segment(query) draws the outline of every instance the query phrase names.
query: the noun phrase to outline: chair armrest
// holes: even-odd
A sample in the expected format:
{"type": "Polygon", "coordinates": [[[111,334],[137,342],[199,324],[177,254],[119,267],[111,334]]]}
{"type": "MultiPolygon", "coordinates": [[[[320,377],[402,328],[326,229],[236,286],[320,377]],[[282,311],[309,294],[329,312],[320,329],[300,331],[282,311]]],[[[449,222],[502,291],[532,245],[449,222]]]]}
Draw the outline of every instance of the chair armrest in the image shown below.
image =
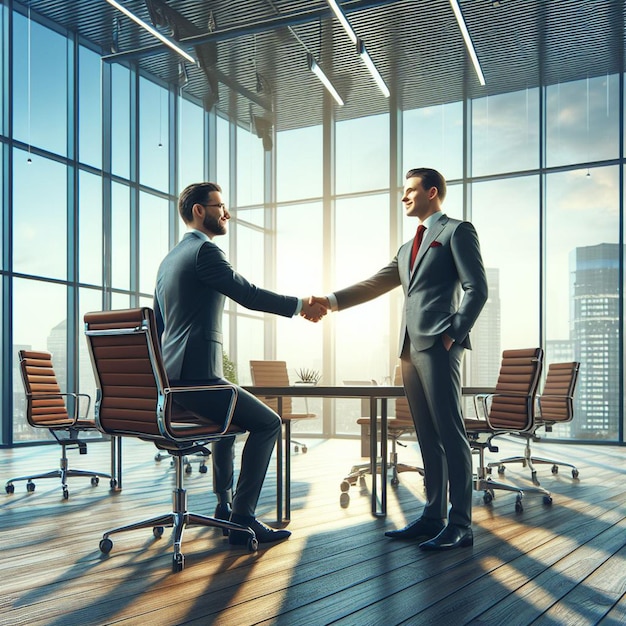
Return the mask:
{"type": "Polygon", "coordinates": [[[473,399],[474,409],[476,414],[476,418],[479,419],[486,420],[488,412],[487,408],[487,404],[490,398],[491,398],[496,394],[474,394],[473,399]],[[482,408],[482,418],[481,415],[481,411],[479,411],[479,404],[482,408]]]}
{"type": "MultiPolygon", "coordinates": [[[[67,418],[58,421],[52,420],[47,421],[45,425],[54,426],[74,426],[80,418],[78,410],[78,402],[74,402],[74,415],[70,417],[69,413],[67,413],[67,418]],[[71,424],[67,424],[68,420],[70,420],[71,424]]],[[[76,399],[80,396],[87,394],[80,394],[69,392],[59,392],[57,393],[31,393],[30,395],[31,399],[52,399],[72,397],[76,399]]],[[[67,411],[67,404],[66,406],[66,413],[67,411]]]]}
{"type": "MultiPolygon", "coordinates": [[[[164,389],[165,396],[172,394],[201,392],[208,393],[206,392],[230,391],[230,399],[224,420],[222,424],[221,429],[211,434],[215,436],[225,435],[230,426],[236,403],[238,396],[238,391],[236,385],[223,385],[190,386],[174,387],[168,387],[164,389]]],[[[176,432],[175,422],[170,419],[170,424],[171,428],[166,429],[175,439],[177,434],[182,434],[185,428],[179,428],[180,433],[176,432]]],[[[219,422],[214,422],[219,428],[219,422]]],[[[192,410],[188,413],[195,415],[192,410]]],[[[203,420],[201,423],[206,424],[203,420]]]]}
{"type": "Polygon", "coordinates": [[[74,405],[75,409],[75,418],[74,423],[79,419],[85,418],[85,420],[88,416],[91,404],[91,397],[89,394],[79,393],[67,394],[72,395],[76,400],[74,405]],[[79,412],[79,405],[78,398],[87,398],[87,403],[86,408],[82,416],[79,412]]]}
{"type": "MultiPolygon", "coordinates": [[[[522,398],[527,400],[528,402],[533,401],[533,397],[527,394],[513,393],[495,393],[491,394],[488,394],[488,396],[493,403],[493,398],[514,398],[518,399],[522,398]]],[[[489,412],[485,412],[485,418],[491,429],[496,433],[505,433],[510,432],[506,429],[498,428],[494,427],[490,420],[489,412]]],[[[533,420],[527,421],[527,427],[524,431],[531,426],[534,419],[534,407],[532,407],[533,411],[533,420]]],[[[486,408],[486,400],[485,402],[485,410],[486,408]]]]}
{"type": "Polygon", "coordinates": [[[474,407],[476,415],[476,419],[485,421],[489,427],[491,429],[495,431],[501,429],[496,429],[491,422],[489,416],[490,408],[494,398],[526,398],[530,401],[531,397],[526,394],[506,393],[486,393],[484,394],[475,394],[473,397],[474,407]]]}

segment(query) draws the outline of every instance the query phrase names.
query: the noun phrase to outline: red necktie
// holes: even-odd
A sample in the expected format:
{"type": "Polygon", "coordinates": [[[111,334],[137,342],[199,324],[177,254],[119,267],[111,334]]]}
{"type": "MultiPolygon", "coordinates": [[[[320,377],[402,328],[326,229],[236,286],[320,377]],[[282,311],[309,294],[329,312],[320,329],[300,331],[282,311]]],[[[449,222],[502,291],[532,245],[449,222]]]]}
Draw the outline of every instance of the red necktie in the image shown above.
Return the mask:
{"type": "Polygon", "coordinates": [[[417,231],[414,239],[411,253],[410,268],[412,270],[417,254],[423,238],[424,232],[427,228],[422,224],[420,224],[417,229],[417,231]]]}

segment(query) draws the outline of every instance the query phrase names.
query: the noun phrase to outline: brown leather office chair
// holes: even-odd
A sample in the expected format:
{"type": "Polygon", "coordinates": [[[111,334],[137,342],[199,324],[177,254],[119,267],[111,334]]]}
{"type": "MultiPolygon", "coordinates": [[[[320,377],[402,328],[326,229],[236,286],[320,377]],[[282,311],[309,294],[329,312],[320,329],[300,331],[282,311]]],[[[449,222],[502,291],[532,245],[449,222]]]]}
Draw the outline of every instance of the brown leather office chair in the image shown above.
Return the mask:
{"type": "Polygon", "coordinates": [[[5,489],[8,494],[14,493],[14,482],[26,480],[27,492],[35,492],[35,480],[47,478],[60,478],[64,500],[69,498],[68,478],[81,476],[90,477],[92,486],[98,485],[100,478],[109,478],[112,490],[117,485],[113,472],[109,473],[95,471],[72,469],[68,467],[67,449],[78,449],[80,454],[87,454],[87,442],[80,438],[80,433],[89,431],[97,432],[95,421],[87,417],[91,399],[87,394],[71,393],[61,393],[53,365],[52,356],[49,352],[20,350],[18,354],[20,362],[20,369],[26,395],[26,417],[29,424],[36,429],[46,428],[61,446],[62,452],[59,469],[43,473],[11,478],[6,484],[5,489]],[[72,415],[68,413],[65,398],[72,398],[72,415]],[[84,401],[81,412],[81,397],[84,401]]]}
{"type": "Polygon", "coordinates": [[[479,463],[474,478],[474,488],[479,491],[483,491],[483,501],[489,504],[495,496],[495,489],[517,492],[515,507],[517,512],[523,512],[522,500],[525,493],[542,495],[544,504],[552,504],[551,493],[540,487],[522,487],[494,481],[488,476],[489,470],[484,460],[485,449],[498,453],[498,447],[492,442],[495,437],[512,433],[531,433],[534,427],[536,393],[543,364],[543,352],[541,348],[507,350],[503,352],[499,376],[494,393],[475,395],[477,419],[465,418],[465,425],[470,445],[479,457],[479,463]]]}
{"type": "MultiPolygon", "coordinates": [[[[406,397],[400,397],[395,400],[395,416],[387,420],[388,438],[391,442],[391,450],[389,456],[388,469],[392,471],[390,481],[393,486],[399,485],[399,474],[405,472],[416,472],[424,477],[424,471],[421,467],[398,462],[397,446],[407,447],[399,441],[403,435],[415,433],[415,427],[406,397]]],[[[353,465],[350,472],[343,480],[340,487],[342,492],[341,502],[345,507],[349,501],[344,494],[348,492],[349,488],[366,475],[371,473],[371,463],[353,465]]],[[[394,376],[394,385],[402,385],[402,376],[400,366],[396,366],[394,376]]],[[[369,427],[370,418],[358,418],[357,423],[362,427],[369,427]]],[[[376,467],[380,469],[380,462],[376,467]]]]}
{"type": "Polygon", "coordinates": [[[154,538],[162,537],[165,525],[173,528],[173,572],[181,571],[184,566],[184,557],[181,551],[182,536],[185,527],[193,525],[216,527],[225,530],[243,530],[249,533],[248,549],[254,552],[258,546],[254,531],[231,522],[193,513],[187,510],[186,491],[183,486],[184,472],[183,456],[202,450],[209,454],[206,445],[219,438],[242,432],[230,424],[237,397],[237,387],[230,385],[186,387],[172,387],[167,379],[158,342],[154,315],[152,309],[145,307],[135,309],[86,313],[85,318],[85,332],[97,385],[95,412],[97,426],[102,432],[123,437],[134,437],[153,442],[160,450],[166,450],[172,455],[175,465],[175,486],[173,492],[173,508],[171,512],[107,531],[100,542],[100,550],[105,554],[109,553],[113,545],[110,537],[113,533],[152,527],[154,538]],[[205,395],[207,404],[215,407],[215,421],[202,420],[197,415],[182,408],[176,401],[176,395],[200,393],[205,395]]]}
{"type": "MultiPolygon", "coordinates": [[[[290,383],[286,362],[278,360],[250,360],[250,368],[253,386],[276,387],[289,387],[290,383]]],[[[307,412],[303,413],[293,413],[293,402],[291,397],[282,397],[281,417],[285,426],[286,444],[288,451],[292,443],[296,452],[301,449],[303,453],[307,453],[307,447],[304,443],[291,439],[291,423],[295,420],[316,418],[316,414],[307,412]]],[[[278,397],[259,397],[265,404],[278,413],[278,397]]]]}
{"type": "Polygon", "coordinates": [[[579,471],[575,465],[570,463],[533,455],[531,449],[531,441],[537,441],[541,438],[535,433],[542,428],[547,432],[551,432],[553,425],[570,422],[574,416],[573,406],[574,394],[579,372],[580,362],[550,363],[542,393],[537,398],[538,412],[535,416],[533,428],[529,431],[517,433],[526,440],[523,456],[512,456],[488,464],[488,468],[497,467],[500,475],[504,474],[506,463],[520,463],[531,470],[531,476],[534,483],[538,486],[537,472],[533,464],[547,464],[552,466],[552,473],[557,474],[560,465],[571,468],[572,478],[577,479],[579,475],[579,471]]]}

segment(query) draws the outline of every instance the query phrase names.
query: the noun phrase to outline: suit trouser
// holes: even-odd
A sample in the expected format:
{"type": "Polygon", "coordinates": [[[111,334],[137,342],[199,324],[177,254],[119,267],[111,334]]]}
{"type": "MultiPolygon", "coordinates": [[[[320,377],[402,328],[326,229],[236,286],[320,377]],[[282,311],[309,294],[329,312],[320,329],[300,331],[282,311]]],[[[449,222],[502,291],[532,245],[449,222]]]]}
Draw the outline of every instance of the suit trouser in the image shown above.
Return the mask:
{"type": "Polygon", "coordinates": [[[417,351],[406,341],[401,359],[402,365],[403,383],[415,426],[424,466],[427,502],[422,513],[425,518],[449,519],[449,523],[465,527],[471,525],[472,485],[472,457],[464,425],[461,404],[461,364],[464,348],[455,343],[448,352],[440,339],[427,350],[417,351]],[[448,516],[448,484],[451,508],[448,516]]]}
{"type": "MultiPolygon", "coordinates": [[[[281,421],[278,415],[253,395],[238,386],[238,396],[232,419],[233,424],[247,431],[248,435],[242,454],[241,466],[232,505],[233,512],[241,516],[255,516],[255,511],[274,447],[281,430],[281,421]]],[[[234,480],[234,452],[235,436],[221,439],[212,444],[213,492],[220,494],[232,491],[234,480]]],[[[201,416],[210,420],[212,415],[224,415],[209,401],[209,397],[202,399],[202,393],[197,394],[191,393],[182,398],[182,393],[177,398],[177,402],[201,416]]],[[[210,384],[232,384],[224,380],[211,380],[210,384]]],[[[199,384],[198,381],[185,381],[177,384],[199,384]]]]}

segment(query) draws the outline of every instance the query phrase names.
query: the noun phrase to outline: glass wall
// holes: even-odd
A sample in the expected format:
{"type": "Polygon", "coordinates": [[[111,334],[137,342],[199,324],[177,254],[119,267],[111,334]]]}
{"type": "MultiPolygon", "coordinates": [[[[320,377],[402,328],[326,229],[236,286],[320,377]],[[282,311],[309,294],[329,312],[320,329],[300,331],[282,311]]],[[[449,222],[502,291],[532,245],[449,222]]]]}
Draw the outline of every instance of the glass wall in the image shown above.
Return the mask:
{"type": "Polygon", "coordinates": [[[13,128],[13,138],[28,145],[32,145],[52,153],[65,156],[67,152],[67,133],[68,51],[71,46],[67,38],[15,11],[13,17],[13,47],[12,54],[13,76],[12,94],[13,128]]]}
{"type": "MultiPolygon", "coordinates": [[[[323,293],[323,264],[319,254],[323,247],[323,206],[320,201],[297,204],[281,204],[277,210],[276,231],[276,290],[280,293],[298,297],[305,297],[311,294],[323,293]],[[301,228],[303,224],[309,225],[306,229],[301,228]]],[[[320,374],[322,383],[329,383],[328,372],[324,372],[323,354],[325,321],[313,324],[299,317],[291,318],[276,317],[276,359],[286,360],[290,382],[299,380],[298,372],[304,369],[314,370],[320,374]]],[[[313,420],[309,419],[294,424],[298,432],[323,432],[323,409],[321,399],[307,399],[293,398],[293,411],[301,413],[315,413],[317,417],[313,420]]],[[[303,193],[308,183],[306,175],[286,179],[286,188],[291,182],[303,180],[303,185],[290,186],[294,193],[303,193]]],[[[313,167],[312,176],[317,176],[313,167]]],[[[297,149],[298,141],[292,148],[297,149]]]]}
{"type": "Polygon", "coordinates": [[[102,79],[101,72],[101,60],[98,54],[84,47],[80,47],[79,53],[78,94],[79,99],[78,120],[78,134],[79,160],[84,164],[90,165],[96,168],[102,168],[102,133],[96,131],[102,127],[102,111],[100,89],[102,79]]]}
{"type": "Polygon", "coordinates": [[[53,356],[53,363],[61,390],[68,389],[67,372],[68,368],[66,344],[67,340],[67,287],[63,284],[23,278],[14,278],[12,282],[13,291],[12,310],[13,340],[13,397],[14,403],[13,426],[13,436],[15,441],[26,441],[43,438],[42,429],[35,431],[28,426],[25,419],[25,400],[19,367],[18,350],[49,351],[53,356]]]}
{"type": "Polygon", "coordinates": [[[619,431],[620,397],[620,344],[619,268],[620,264],[619,237],[619,171],[617,166],[573,170],[547,175],[546,278],[547,293],[546,306],[546,355],[549,361],[576,360],[581,362],[575,420],[556,429],[551,435],[581,439],[617,439],[619,431]]]}
{"type": "MultiPolygon", "coordinates": [[[[0,446],[41,438],[24,424],[24,400],[15,356],[21,347],[51,350],[63,384],[70,390],[93,393],[94,386],[80,324],[68,312],[151,304],[158,263],[186,229],[176,212],[177,195],[187,184],[209,178],[220,183],[232,216],[228,235],[215,240],[239,272],[258,286],[299,297],[326,293],[370,276],[393,259],[400,244],[414,236],[416,221],[405,217],[399,198],[405,170],[432,165],[450,181],[444,211],[452,217],[472,220],[478,232],[490,286],[490,297],[473,331],[473,350],[465,355],[465,383],[491,386],[496,380],[502,349],[542,345],[548,361],[578,359],[582,364],[573,422],[553,431],[553,438],[615,441],[623,437],[623,283],[623,156],[619,132],[626,112],[620,76],[614,74],[402,112],[399,136],[391,137],[390,113],[334,123],[334,134],[319,126],[275,132],[272,153],[245,120],[238,124],[204,108],[176,85],[166,85],[123,65],[103,63],[93,47],[34,15],[29,21],[24,7],[14,2],[12,48],[0,45],[0,54],[7,54],[0,77],[3,84],[0,175],[3,218],[0,246],[5,297],[0,306],[4,321],[0,345],[10,346],[12,371],[2,373],[2,419],[9,420],[12,437],[0,446]],[[12,136],[7,135],[6,119],[13,119],[12,136]],[[399,179],[390,187],[390,176],[397,171],[399,179]]],[[[285,359],[293,381],[301,368],[318,370],[325,384],[339,384],[347,380],[388,382],[396,363],[402,293],[399,289],[372,302],[325,318],[320,324],[259,313],[228,301],[224,318],[225,349],[238,368],[239,383],[250,383],[250,359],[285,359]]],[[[298,408],[319,416],[297,427],[314,434],[357,435],[358,401],[311,402],[298,408]]]]}
{"type": "Polygon", "coordinates": [[[463,178],[463,102],[454,103],[405,111],[403,115],[403,134],[402,138],[403,154],[402,174],[411,168],[422,167],[431,167],[438,170],[449,180],[463,178]]]}
{"type": "Polygon", "coordinates": [[[535,169],[539,166],[539,89],[527,89],[523,91],[478,99],[472,101],[472,147],[471,170],[473,176],[480,176],[535,169]]]}

